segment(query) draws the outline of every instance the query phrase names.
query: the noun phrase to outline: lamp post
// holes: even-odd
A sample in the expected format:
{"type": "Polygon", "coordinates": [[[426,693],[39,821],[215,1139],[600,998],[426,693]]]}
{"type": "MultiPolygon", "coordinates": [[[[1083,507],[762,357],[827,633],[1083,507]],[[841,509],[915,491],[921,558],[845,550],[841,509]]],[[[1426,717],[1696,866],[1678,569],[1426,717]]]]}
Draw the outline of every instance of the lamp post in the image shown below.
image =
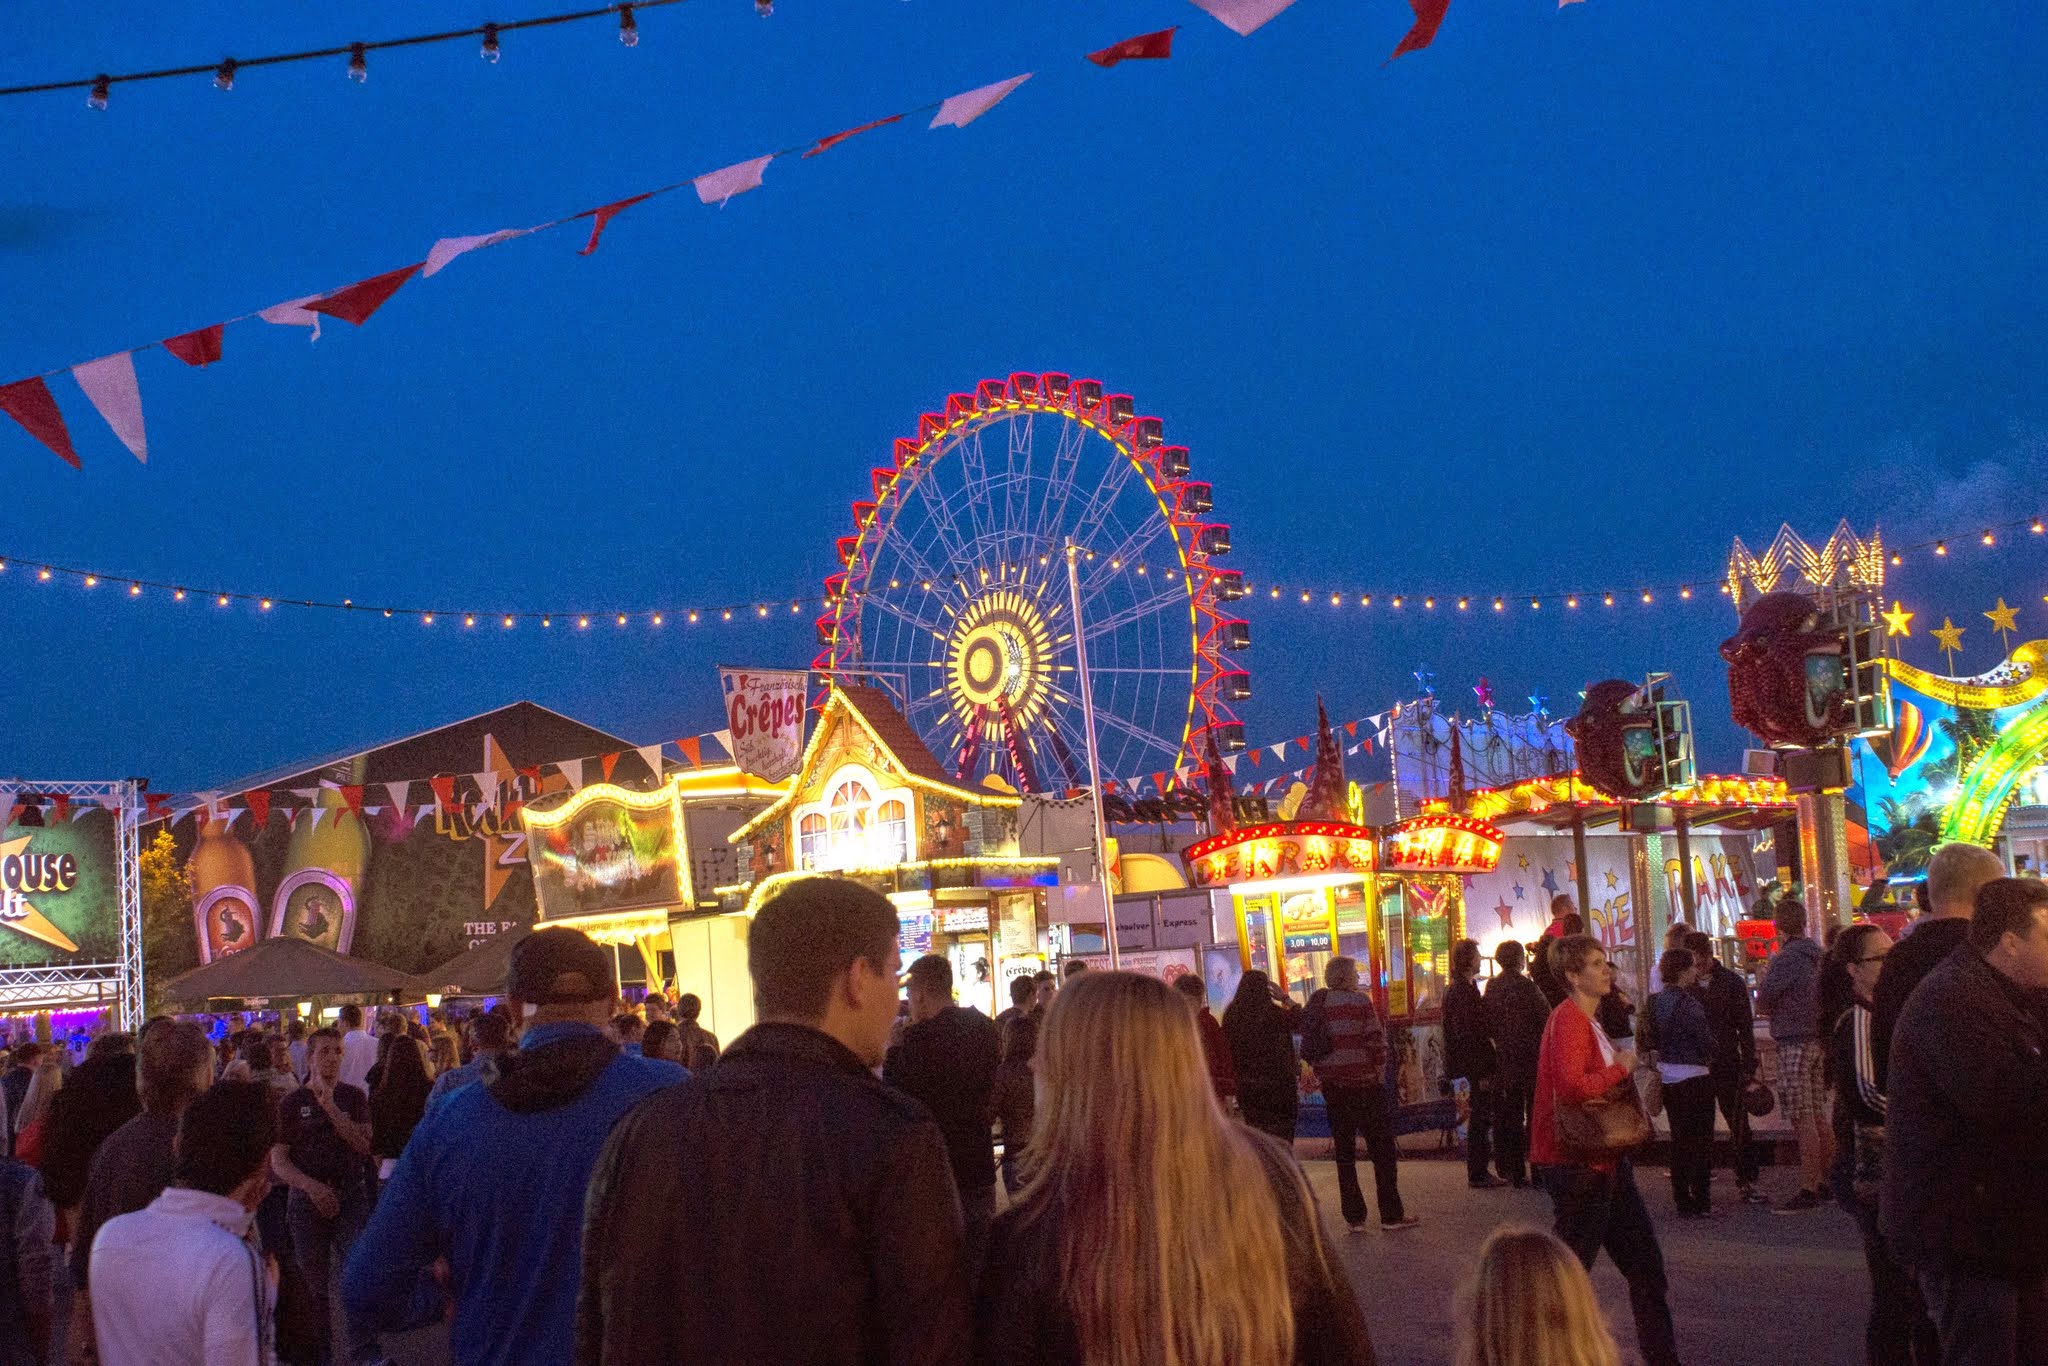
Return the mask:
{"type": "Polygon", "coordinates": [[[1078,582],[1078,546],[1070,541],[1065,548],[1072,623],[1076,650],[1077,680],[1082,702],[1085,748],[1093,826],[1096,876],[1104,897],[1105,931],[1112,970],[1119,966],[1119,957],[1114,902],[1106,853],[1107,841],[1100,783],[1098,745],[1078,582]]]}

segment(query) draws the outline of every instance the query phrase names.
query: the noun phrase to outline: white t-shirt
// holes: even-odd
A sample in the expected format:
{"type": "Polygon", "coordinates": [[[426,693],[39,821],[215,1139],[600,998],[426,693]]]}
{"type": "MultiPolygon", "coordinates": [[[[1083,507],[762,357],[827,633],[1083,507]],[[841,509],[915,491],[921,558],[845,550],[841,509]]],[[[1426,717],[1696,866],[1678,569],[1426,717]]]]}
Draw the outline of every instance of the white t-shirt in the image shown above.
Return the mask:
{"type": "Polygon", "coordinates": [[[364,1030],[351,1030],[342,1037],[343,1058],[338,1082],[359,1088],[367,1094],[368,1088],[367,1080],[369,1071],[375,1065],[378,1053],[378,1042],[374,1036],[364,1030]]]}
{"type": "Polygon", "coordinates": [[[90,1253],[93,1321],[100,1359],[107,1363],[148,1363],[152,1366],[273,1366],[270,1332],[272,1290],[251,1236],[252,1213],[234,1200],[200,1191],[173,1187],[164,1191],[145,1209],[113,1218],[99,1228],[90,1253]]]}

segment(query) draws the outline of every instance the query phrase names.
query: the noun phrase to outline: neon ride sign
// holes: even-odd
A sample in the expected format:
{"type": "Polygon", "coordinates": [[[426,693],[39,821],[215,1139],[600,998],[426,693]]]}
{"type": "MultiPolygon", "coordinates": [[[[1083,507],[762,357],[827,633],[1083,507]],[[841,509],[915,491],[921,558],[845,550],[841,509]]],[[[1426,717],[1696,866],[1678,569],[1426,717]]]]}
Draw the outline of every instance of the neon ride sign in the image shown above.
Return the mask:
{"type": "Polygon", "coordinates": [[[1188,847],[1181,855],[1193,886],[1206,887],[1290,877],[1326,874],[1372,874],[1378,868],[1378,843],[1371,828],[1326,822],[1290,822],[1251,827],[1224,833],[1188,847]]]}
{"type": "Polygon", "coordinates": [[[1387,837],[1387,869],[1395,872],[1477,874],[1493,871],[1500,859],[1504,837],[1500,830],[1482,821],[1451,815],[1422,815],[1396,825],[1387,837]]]}

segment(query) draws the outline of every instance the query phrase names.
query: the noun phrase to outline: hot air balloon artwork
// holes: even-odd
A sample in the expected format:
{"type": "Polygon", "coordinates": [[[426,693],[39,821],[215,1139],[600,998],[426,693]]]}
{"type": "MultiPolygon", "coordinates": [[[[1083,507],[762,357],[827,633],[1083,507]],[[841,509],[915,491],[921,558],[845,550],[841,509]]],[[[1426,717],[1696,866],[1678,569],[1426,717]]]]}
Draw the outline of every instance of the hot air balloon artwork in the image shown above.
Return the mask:
{"type": "Polygon", "coordinates": [[[1889,776],[1895,781],[1908,769],[1925,755],[1929,747],[1933,732],[1921,710],[1908,700],[1897,698],[1895,702],[1896,720],[1890,734],[1870,741],[1872,751],[1886,766],[1889,776]]]}

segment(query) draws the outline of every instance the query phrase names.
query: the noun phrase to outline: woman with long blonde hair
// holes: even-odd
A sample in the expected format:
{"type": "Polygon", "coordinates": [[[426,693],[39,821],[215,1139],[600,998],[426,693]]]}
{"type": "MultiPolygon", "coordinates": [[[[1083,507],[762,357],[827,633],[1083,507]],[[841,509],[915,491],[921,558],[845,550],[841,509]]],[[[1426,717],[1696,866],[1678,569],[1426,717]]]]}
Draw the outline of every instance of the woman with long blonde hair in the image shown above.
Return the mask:
{"type": "Polygon", "coordinates": [[[995,1222],[977,1299],[977,1357],[984,1363],[1088,1362],[1093,1366],[1237,1366],[1242,1363],[1372,1363],[1372,1350],[1351,1288],[1327,1247],[1312,1195],[1292,1157],[1279,1143],[1227,1117],[1216,1100],[1192,1014],[1163,981],[1127,972],[1090,972],[1069,980],[1045,1014],[1036,1055],[1038,1100],[1022,1190],[995,1222]]]}
{"type": "Polygon", "coordinates": [[[40,1168],[43,1159],[49,1120],[57,1093],[62,1087],[65,1077],[58,1049],[51,1048],[44,1051],[32,1075],[19,1112],[15,1119],[15,1156],[26,1164],[40,1168]]]}
{"type": "Polygon", "coordinates": [[[1454,1366],[1620,1366],[1619,1350],[1599,1310],[1587,1272],[1572,1250],[1547,1231],[1524,1226],[1497,1229],[1483,1244],[1470,1277],[1459,1288],[1454,1303],[1454,1366]]]}

